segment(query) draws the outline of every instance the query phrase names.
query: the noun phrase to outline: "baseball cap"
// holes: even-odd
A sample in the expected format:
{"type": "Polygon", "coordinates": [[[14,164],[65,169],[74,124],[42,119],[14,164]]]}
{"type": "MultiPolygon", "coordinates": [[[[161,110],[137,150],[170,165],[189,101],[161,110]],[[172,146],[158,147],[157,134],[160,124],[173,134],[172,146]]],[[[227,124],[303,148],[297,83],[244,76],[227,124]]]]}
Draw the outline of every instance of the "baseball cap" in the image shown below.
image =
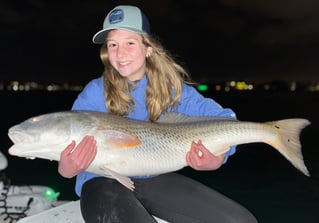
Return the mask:
{"type": "Polygon", "coordinates": [[[126,5],[120,5],[111,10],[107,15],[104,21],[103,25],[103,29],[96,33],[93,37],[93,42],[97,44],[103,44],[105,41],[107,33],[111,30],[116,29],[120,29],[134,32],[139,33],[143,33],[150,34],[150,26],[149,21],[143,13],[138,7],[126,5]]]}

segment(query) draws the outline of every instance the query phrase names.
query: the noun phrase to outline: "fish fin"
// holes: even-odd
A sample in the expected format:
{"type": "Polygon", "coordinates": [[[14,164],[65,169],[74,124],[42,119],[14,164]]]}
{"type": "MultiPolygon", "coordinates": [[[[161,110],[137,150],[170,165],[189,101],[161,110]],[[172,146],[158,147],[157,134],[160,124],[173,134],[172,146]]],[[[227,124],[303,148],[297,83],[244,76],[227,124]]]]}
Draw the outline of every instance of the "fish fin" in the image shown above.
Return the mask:
{"type": "Polygon", "coordinates": [[[101,166],[100,169],[106,172],[108,172],[104,175],[108,177],[110,176],[115,179],[120,183],[129,189],[129,190],[134,191],[135,188],[134,183],[129,177],[122,175],[112,170],[105,166],[101,166]]]}
{"type": "Polygon", "coordinates": [[[309,176],[309,173],[304,163],[299,136],[303,128],[304,128],[311,123],[305,119],[285,119],[287,120],[282,120],[271,122],[265,123],[272,126],[277,129],[277,136],[275,140],[269,141],[266,140],[265,143],[269,144],[275,148],[285,157],[298,169],[306,175],[309,176]]]}
{"type": "Polygon", "coordinates": [[[127,133],[115,130],[103,130],[103,134],[105,138],[106,142],[106,144],[110,145],[112,148],[127,149],[134,148],[142,144],[140,140],[136,136],[128,134],[127,133]]]}
{"type": "Polygon", "coordinates": [[[234,120],[235,118],[224,117],[220,116],[189,116],[181,113],[173,112],[167,112],[156,122],[161,123],[171,123],[175,124],[180,122],[181,123],[189,122],[208,121],[217,121],[230,120],[234,120]]]}
{"type": "Polygon", "coordinates": [[[223,147],[220,149],[216,151],[215,150],[213,154],[216,156],[218,156],[225,153],[230,150],[230,147],[224,146],[226,147],[223,147]]]}

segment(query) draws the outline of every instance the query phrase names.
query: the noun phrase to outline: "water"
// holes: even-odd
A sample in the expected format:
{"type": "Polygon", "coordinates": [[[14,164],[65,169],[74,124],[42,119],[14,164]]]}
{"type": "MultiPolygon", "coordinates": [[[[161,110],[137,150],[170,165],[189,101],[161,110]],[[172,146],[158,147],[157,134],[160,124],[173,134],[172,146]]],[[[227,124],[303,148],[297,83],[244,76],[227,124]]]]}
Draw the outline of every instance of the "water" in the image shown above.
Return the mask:
{"type": "MultiPolygon", "coordinates": [[[[319,107],[318,103],[319,93],[315,92],[232,92],[228,93],[222,92],[208,92],[206,96],[212,97],[224,107],[230,107],[237,113],[239,120],[260,121],[267,121],[288,118],[305,118],[310,120],[312,124],[303,131],[301,137],[305,162],[311,174],[310,178],[303,175],[276,151],[266,144],[252,144],[239,146],[235,155],[218,171],[199,172],[186,168],[180,171],[182,173],[198,180],[217,190],[242,204],[255,214],[260,222],[315,222],[319,222],[319,149],[317,143],[319,131],[319,107]]],[[[57,171],[57,163],[44,160],[28,160],[7,155],[7,149],[12,145],[7,135],[8,128],[32,116],[44,113],[71,109],[70,108],[78,93],[74,92],[35,92],[0,92],[1,109],[0,142],[0,150],[8,156],[9,165],[5,173],[11,180],[13,184],[21,185],[36,184],[47,185],[60,192],[60,199],[74,200],[78,199],[74,192],[74,179],[66,179],[60,176],[57,171]]]]}

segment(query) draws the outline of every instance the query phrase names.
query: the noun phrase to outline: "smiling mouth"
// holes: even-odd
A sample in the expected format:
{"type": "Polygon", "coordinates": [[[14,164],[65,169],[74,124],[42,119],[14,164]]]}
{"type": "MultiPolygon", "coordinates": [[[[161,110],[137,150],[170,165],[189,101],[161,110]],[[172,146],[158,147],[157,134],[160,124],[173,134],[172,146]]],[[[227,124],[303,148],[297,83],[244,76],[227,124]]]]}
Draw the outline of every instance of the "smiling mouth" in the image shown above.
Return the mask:
{"type": "Polygon", "coordinates": [[[123,62],[119,62],[117,63],[121,66],[125,66],[131,63],[128,61],[121,61],[123,62]]]}

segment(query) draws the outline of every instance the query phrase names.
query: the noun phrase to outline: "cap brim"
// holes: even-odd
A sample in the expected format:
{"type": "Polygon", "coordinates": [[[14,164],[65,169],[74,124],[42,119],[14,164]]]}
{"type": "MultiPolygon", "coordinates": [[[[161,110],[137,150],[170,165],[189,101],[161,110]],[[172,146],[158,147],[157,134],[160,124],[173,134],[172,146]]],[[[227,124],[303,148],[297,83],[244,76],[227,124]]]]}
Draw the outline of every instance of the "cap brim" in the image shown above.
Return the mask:
{"type": "Polygon", "coordinates": [[[145,32],[141,32],[140,30],[134,29],[130,27],[117,27],[115,28],[110,28],[101,30],[94,35],[92,39],[93,43],[98,44],[104,44],[108,32],[115,29],[119,29],[128,31],[142,34],[148,34],[145,32]]]}
{"type": "Polygon", "coordinates": [[[98,32],[94,35],[92,39],[93,43],[98,44],[103,44],[105,41],[107,34],[110,30],[111,29],[105,29],[107,30],[102,30],[98,32]]]}

